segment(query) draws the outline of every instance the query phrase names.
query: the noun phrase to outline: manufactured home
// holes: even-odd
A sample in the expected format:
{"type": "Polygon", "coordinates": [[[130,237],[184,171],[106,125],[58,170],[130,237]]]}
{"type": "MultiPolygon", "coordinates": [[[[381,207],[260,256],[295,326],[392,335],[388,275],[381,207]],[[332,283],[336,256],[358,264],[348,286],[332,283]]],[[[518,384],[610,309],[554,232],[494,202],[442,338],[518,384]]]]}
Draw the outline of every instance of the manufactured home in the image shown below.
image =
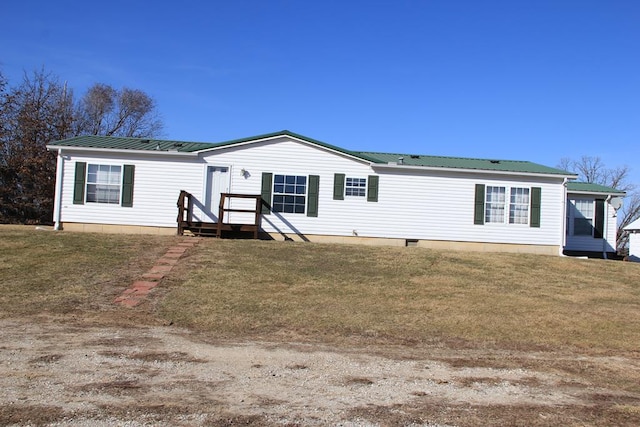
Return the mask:
{"type": "Polygon", "coordinates": [[[221,235],[230,230],[252,232],[254,236],[294,240],[418,246],[448,249],[522,252],[558,255],[566,251],[610,252],[614,250],[616,230],[615,211],[610,205],[612,198],[623,194],[607,187],[590,187],[572,182],[577,176],[565,171],[526,161],[461,158],[351,151],[288,131],[218,143],[208,143],[97,136],[82,136],[51,143],[47,148],[57,153],[57,167],[54,218],[57,229],[133,233],[192,233],[221,235]]]}

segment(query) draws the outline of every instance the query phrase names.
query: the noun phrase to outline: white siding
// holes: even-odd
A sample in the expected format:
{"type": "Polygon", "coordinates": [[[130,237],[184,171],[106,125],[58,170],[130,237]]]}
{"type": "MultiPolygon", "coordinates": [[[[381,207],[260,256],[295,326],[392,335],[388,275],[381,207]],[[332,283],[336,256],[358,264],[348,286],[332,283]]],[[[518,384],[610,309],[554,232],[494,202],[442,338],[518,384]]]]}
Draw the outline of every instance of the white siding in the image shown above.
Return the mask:
{"type": "Polygon", "coordinates": [[[640,262],[640,232],[634,231],[635,232],[630,232],[629,237],[629,260],[637,262],[640,262]]]}
{"type": "Polygon", "coordinates": [[[483,174],[428,172],[394,173],[372,170],[368,165],[322,149],[283,138],[278,140],[246,147],[235,147],[213,152],[203,158],[212,165],[234,165],[231,180],[232,192],[260,194],[262,173],[320,176],[319,216],[315,218],[299,214],[278,213],[264,216],[262,225],[265,230],[273,232],[334,235],[341,236],[379,237],[551,245],[562,245],[563,207],[564,192],[561,178],[553,180],[524,178],[517,180],[512,177],[483,174]],[[542,187],[541,228],[533,228],[527,225],[497,224],[473,225],[475,183],[521,187],[542,187]],[[347,197],[343,200],[333,200],[333,187],[334,173],[343,173],[348,177],[366,178],[370,175],[380,175],[378,202],[367,202],[366,197],[347,197]],[[247,179],[242,176],[240,169],[245,169],[250,175],[247,179]]]}
{"type": "MultiPolygon", "coordinates": [[[[273,213],[262,217],[263,230],[271,232],[342,236],[379,237],[472,242],[505,243],[561,246],[564,219],[564,189],[561,178],[518,178],[507,175],[435,171],[400,171],[371,167],[367,163],[333,151],[287,137],[243,145],[238,145],[203,153],[200,158],[152,156],[124,157],[120,155],[104,156],[99,159],[87,156],[73,156],[65,162],[62,202],[62,222],[75,222],[165,226],[176,227],[176,202],[180,189],[189,190],[202,205],[206,200],[206,169],[208,165],[229,167],[230,193],[261,194],[262,172],[290,175],[319,175],[318,217],[309,217],[304,214],[273,213]],[[133,208],[92,203],[81,205],[73,205],[73,165],[76,160],[97,163],[132,164],[136,165],[133,208]],[[525,225],[501,224],[474,225],[474,197],[476,184],[541,188],[541,227],[535,228],[525,225]],[[346,177],[367,178],[371,175],[379,175],[378,202],[367,202],[367,197],[346,197],[342,200],[333,200],[334,173],[343,173],[346,177]]],[[[230,219],[240,222],[252,222],[252,215],[237,214],[230,219]]],[[[234,200],[232,208],[248,207],[247,201],[234,200]]],[[[195,209],[194,216],[207,220],[206,212],[195,209]]]]}
{"type": "Polygon", "coordinates": [[[201,160],[173,157],[143,156],[102,155],[99,159],[93,156],[72,154],[71,156],[65,155],[64,168],[64,182],[62,190],[61,217],[62,222],[74,222],[104,224],[160,226],[176,227],[177,210],[176,203],[181,189],[188,191],[201,198],[204,164],[201,160]],[[86,162],[90,164],[135,165],[133,207],[127,207],[98,203],[73,204],[75,162],[86,162]]]}

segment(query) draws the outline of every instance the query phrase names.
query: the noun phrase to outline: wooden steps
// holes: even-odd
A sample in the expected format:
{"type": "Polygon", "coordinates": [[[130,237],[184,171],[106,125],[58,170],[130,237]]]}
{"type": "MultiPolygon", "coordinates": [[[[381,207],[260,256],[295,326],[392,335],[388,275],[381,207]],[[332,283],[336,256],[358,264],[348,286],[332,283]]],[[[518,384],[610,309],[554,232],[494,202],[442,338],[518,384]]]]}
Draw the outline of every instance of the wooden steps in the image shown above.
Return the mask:
{"type": "Polygon", "coordinates": [[[230,212],[249,213],[254,213],[254,222],[250,224],[248,223],[225,223],[224,221],[214,222],[208,222],[192,221],[192,216],[193,196],[184,190],[180,192],[177,204],[178,208],[178,234],[182,235],[186,232],[190,232],[197,236],[222,238],[223,232],[235,235],[242,233],[252,233],[253,239],[258,239],[261,225],[261,216],[260,212],[262,204],[262,199],[261,195],[235,194],[229,193],[221,193],[218,218],[225,218],[225,214],[230,212]],[[233,209],[227,206],[232,198],[251,199],[255,199],[255,209],[233,209]]]}
{"type": "Polygon", "coordinates": [[[182,227],[183,231],[188,231],[197,236],[208,237],[218,237],[217,235],[219,227],[223,232],[238,233],[256,233],[256,226],[251,224],[232,224],[224,223],[218,226],[218,223],[208,222],[185,222],[182,227]]]}

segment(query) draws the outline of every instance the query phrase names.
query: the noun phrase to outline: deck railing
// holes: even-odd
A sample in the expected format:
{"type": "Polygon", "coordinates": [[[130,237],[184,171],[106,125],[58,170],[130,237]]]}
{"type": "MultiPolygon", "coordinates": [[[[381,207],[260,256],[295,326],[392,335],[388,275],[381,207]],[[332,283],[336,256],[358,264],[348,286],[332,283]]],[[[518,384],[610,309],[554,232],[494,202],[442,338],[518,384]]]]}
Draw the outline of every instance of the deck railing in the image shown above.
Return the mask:
{"type": "Polygon", "coordinates": [[[248,231],[253,232],[254,238],[257,240],[261,224],[261,213],[262,199],[261,195],[254,195],[231,193],[221,193],[219,208],[216,237],[221,237],[222,231],[228,229],[224,225],[236,226],[241,231],[248,231]],[[230,212],[245,213],[254,213],[254,220],[252,224],[231,224],[231,221],[224,223],[225,213],[232,213],[230,212]],[[226,207],[226,201],[229,200],[229,206],[231,206],[231,198],[248,199],[255,199],[255,209],[235,209],[230,207],[226,207]]]}
{"type": "Polygon", "coordinates": [[[178,213],[177,219],[178,227],[177,231],[178,235],[183,235],[185,231],[190,231],[197,235],[207,235],[211,236],[222,237],[223,231],[242,232],[252,232],[255,239],[259,238],[259,233],[261,226],[261,209],[263,204],[261,195],[255,195],[231,193],[221,193],[218,209],[218,218],[217,222],[202,222],[193,220],[193,206],[194,200],[193,195],[186,191],[181,190],[177,201],[178,213]],[[255,199],[255,207],[250,209],[249,208],[239,209],[231,207],[231,199],[235,198],[242,199],[255,199]],[[232,218],[228,213],[253,213],[253,223],[235,223],[231,222],[232,218]]]}
{"type": "Polygon", "coordinates": [[[192,199],[193,195],[184,190],[181,190],[178,199],[177,203],[178,211],[177,222],[178,226],[177,235],[183,235],[186,227],[188,227],[191,222],[192,218],[192,209],[193,203],[192,199]]]}

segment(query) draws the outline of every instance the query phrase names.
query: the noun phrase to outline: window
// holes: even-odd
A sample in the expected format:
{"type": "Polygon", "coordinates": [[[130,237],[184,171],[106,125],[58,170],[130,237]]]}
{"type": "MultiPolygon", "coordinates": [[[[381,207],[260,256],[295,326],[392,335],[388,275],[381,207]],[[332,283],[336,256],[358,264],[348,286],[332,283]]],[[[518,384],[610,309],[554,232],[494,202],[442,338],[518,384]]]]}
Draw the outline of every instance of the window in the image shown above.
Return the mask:
{"type": "Polygon", "coordinates": [[[486,189],[485,214],[485,223],[503,223],[507,222],[506,211],[508,204],[508,224],[523,224],[525,225],[529,223],[530,193],[530,188],[510,187],[507,192],[507,187],[487,186],[486,189]]]}
{"type": "Polygon", "coordinates": [[[351,178],[347,177],[346,180],[345,191],[345,195],[347,196],[366,197],[366,178],[351,178]]]}
{"type": "Polygon", "coordinates": [[[345,196],[352,197],[366,197],[366,202],[378,202],[379,179],[379,175],[370,175],[366,178],[357,178],[351,177],[347,178],[345,174],[341,173],[334,173],[333,192],[333,200],[344,200],[345,196]]]}
{"type": "Polygon", "coordinates": [[[509,219],[509,224],[528,224],[529,206],[529,188],[518,188],[512,187],[510,190],[509,219]]]}
{"type": "Polygon", "coordinates": [[[541,224],[540,218],[542,201],[541,188],[537,187],[524,188],[518,187],[487,186],[478,182],[475,186],[473,217],[474,225],[483,225],[487,223],[506,224],[504,223],[527,225],[532,228],[540,228],[541,224]],[[508,208],[508,216],[506,214],[508,208]]]}
{"type": "Polygon", "coordinates": [[[573,235],[580,236],[592,236],[594,228],[593,226],[594,214],[594,200],[577,199],[569,201],[572,205],[573,231],[573,235]]]}
{"type": "Polygon", "coordinates": [[[275,212],[294,213],[305,213],[307,186],[307,176],[281,175],[275,175],[274,177],[272,210],[275,212]]]}
{"type": "Polygon", "coordinates": [[[487,186],[486,189],[485,221],[487,223],[504,223],[505,201],[505,187],[487,186]]]}
{"type": "Polygon", "coordinates": [[[122,180],[121,175],[121,166],[88,164],[88,168],[86,186],[86,202],[114,204],[120,204],[120,192],[122,180]]]}

